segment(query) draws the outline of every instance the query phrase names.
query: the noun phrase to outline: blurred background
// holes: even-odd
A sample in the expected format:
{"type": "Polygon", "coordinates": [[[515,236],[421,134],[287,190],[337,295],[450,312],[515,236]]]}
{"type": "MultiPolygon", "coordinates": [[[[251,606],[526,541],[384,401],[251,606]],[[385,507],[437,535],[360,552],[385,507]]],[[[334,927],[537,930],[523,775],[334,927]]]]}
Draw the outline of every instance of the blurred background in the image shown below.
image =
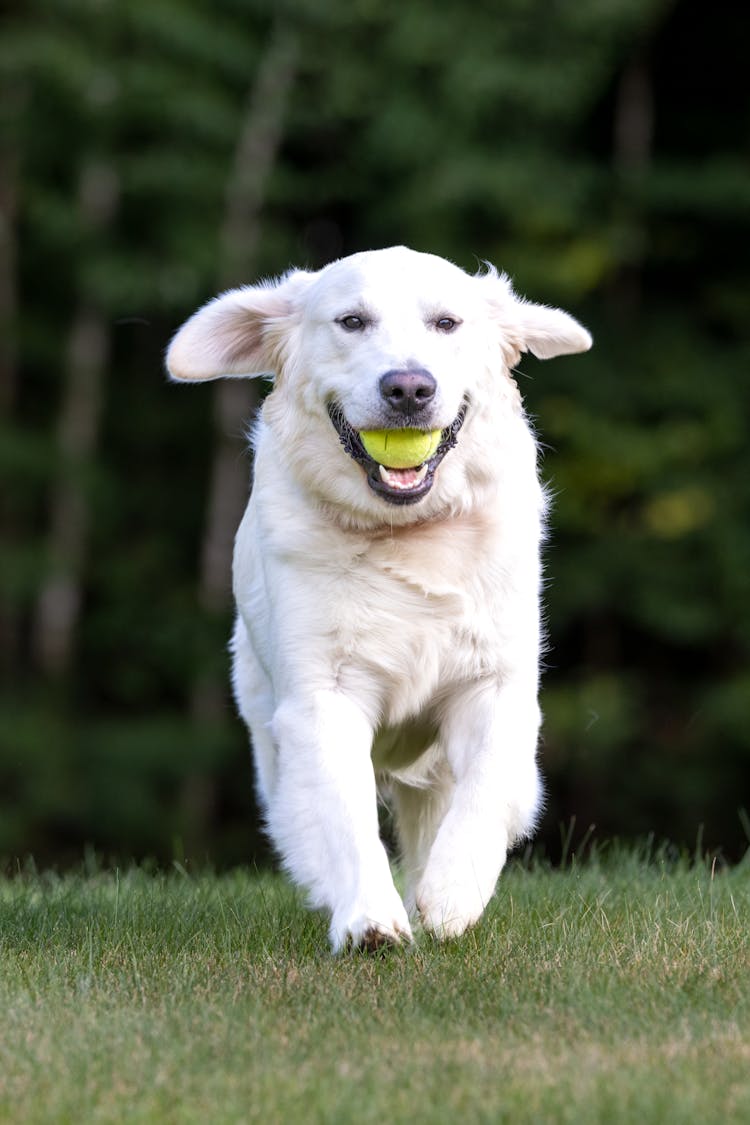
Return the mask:
{"type": "Polygon", "coordinates": [[[750,844],[750,502],[748,288],[750,180],[746,5],[685,0],[440,0],[221,0],[9,0],[0,36],[0,654],[0,854],[8,868],[31,853],[38,864],[78,862],[87,847],[101,856],[228,865],[263,859],[246,738],[227,690],[231,546],[252,468],[242,435],[259,389],[249,384],[167,385],[162,351],[181,320],[218,290],[296,265],[314,268],[351,251],[400,243],[446,256],[472,273],[484,258],[510,273],[520,294],[568,309],[592,330],[597,344],[588,356],[521,364],[519,382],[544,443],[543,473],[555,497],[547,559],[550,650],[543,697],[548,805],[537,847],[554,861],[587,837],[656,838],[738,859],[750,844]]]}

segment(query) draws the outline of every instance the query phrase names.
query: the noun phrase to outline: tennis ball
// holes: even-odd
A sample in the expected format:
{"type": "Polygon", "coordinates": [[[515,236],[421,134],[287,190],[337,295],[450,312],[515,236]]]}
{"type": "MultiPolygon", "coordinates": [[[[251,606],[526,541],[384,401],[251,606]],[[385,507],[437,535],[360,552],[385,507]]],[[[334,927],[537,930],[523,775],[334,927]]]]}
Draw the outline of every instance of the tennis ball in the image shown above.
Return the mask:
{"type": "Polygon", "coordinates": [[[393,430],[360,431],[360,438],[366,451],[373,459],[387,468],[401,469],[417,467],[429,459],[438,448],[441,438],[441,430],[426,431],[406,428],[393,430]]]}

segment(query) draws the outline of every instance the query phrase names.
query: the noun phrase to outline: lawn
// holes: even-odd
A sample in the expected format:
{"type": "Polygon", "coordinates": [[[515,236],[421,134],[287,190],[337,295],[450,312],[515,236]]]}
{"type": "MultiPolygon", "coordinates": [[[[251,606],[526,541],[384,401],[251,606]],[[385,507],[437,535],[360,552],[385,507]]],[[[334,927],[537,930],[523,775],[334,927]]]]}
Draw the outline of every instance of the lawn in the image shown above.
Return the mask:
{"type": "Polygon", "coordinates": [[[512,862],[482,923],[466,936],[442,947],[421,935],[413,947],[380,955],[329,956],[324,920],[304,912],[300,896],[276,875],[242,872],[218,875],[136,869],[60,876],[29,871],[0,882],[0,1122],[31,1122],[462,1122],[745,1123],[750,1121],[750,861],[724,872],[699,864],[621,852],[555,870],[512,862]]]}

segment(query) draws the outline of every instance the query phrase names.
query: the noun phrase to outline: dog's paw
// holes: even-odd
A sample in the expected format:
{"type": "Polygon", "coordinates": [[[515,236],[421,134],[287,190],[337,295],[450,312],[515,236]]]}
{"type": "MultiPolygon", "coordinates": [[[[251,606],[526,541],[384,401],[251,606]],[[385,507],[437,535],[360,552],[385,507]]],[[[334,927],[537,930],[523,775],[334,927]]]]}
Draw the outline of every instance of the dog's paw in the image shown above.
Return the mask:
{"type": "Polygon", "coordinates": [[[423,880],[416,893],[416,908],[424,929],[440,939],[446,939],[459,936],[478,921],[484,911],[489,894],[486,899],[475,885],[448,884],[432,885],[423,880]]]}
{"type": "Polygon", "coordinates": [[[389,946],[393,946],[412,941],[412,934],[407,915],[400,899],[394,893],[395,901],[390,902],[387,908],[378,910],[356,907],[352,910],[336,911],[333,916],[330,929],[330,939],[334,954],[348,948],[359,948],[372,953],[389,946]]]}
{"type": "Polygon", "coordinates": [[[460,935],[479,920],[493,895],[506,855],[506,837],[503,830],[495,831],[494,835],[475,832],[471,847],[463,846],[459,832],[446,833],[441,829],[423,873],[417,884],[414,898],[424,929],[441,939],[452,938],[460,935]]]}

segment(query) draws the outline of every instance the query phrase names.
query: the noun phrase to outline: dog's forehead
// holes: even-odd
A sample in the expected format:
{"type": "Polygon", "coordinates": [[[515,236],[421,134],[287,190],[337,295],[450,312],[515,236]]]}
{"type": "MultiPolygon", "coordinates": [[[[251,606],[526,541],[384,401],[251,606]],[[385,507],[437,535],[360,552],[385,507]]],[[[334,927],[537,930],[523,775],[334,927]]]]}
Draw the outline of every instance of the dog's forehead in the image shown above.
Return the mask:
{"type": "Polygon", "coordinates": [[[308,309],[314,315],[333,315],[358,306],[379,309],[395,305],[434,308],[442,305],[449,312],[452,302],[468,300],[473,279],[458,267],[442,258],[398,247],[386,250],[359,253],[332,263],[321,271],[309,295],[308,309]]]}

